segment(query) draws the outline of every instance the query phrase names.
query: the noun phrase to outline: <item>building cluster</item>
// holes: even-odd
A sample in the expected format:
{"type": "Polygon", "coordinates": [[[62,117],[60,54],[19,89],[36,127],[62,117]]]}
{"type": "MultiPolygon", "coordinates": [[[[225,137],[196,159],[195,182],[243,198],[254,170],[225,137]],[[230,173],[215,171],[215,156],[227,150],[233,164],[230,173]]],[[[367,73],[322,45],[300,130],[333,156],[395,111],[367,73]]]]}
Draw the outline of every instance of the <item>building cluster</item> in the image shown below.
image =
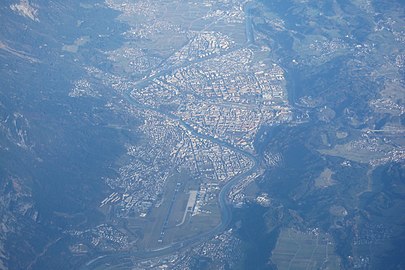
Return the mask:
{"type": "Polygon", "coordinates": [[[192,215],[197,215],[201,213],[209,213],[204,208],[204,206],[216,199],[218,197],[216,195],[220,189],[218,184],[214,183],[201,183],[198,191],[196,195],[196,198],[194,206],[192,210],[192,215]]]}
{"type": "Polygon", "coordinates": [[[394,102],[391,98],[387,98],[383,97],[385,98],[380,98],[369,101],[370,106],[375,110],[382,113],[388,113],[399,116],[405,113],[405,108],[404,104],[394,102]]]}
{"type": "Polygon", "coordinates": [[[234,234],[232,228],[195,247],[190,251],[186,251],[173,255],[155,258],[139,262],[136,264],[135,269],[157,269],[188,270],[195,269],[198,264],[203,262],[206,260],[214,264],[215,269],[230,269],[228,267],[232,268],[238,264],[242,258],[242,254],[241,241],[234,234]]]}
{"type": "MultiPolygon", "coordinates": [[[[368,247],[367,250],[375,250],[371,247],[377,247],[388,240],[393,238],[393,230],[382,224],[367,224],[361,230],[355,231],[355,236],[353,242],[354,247],[359,250],[364,251],[364,247],[368,247]]],[[[373,254],[372,252],[368,253],[360,252],[362,253],[357,253],[353,256],[349,256],[354,269],[368,269],[370,265],[373,254]]]]}
{"type": "Polygon", "coordinates": [[[233,229],[230,229],[221,234],[216,236],[199,247],[198,254],[213,259],[211,260],[227,262],[237,254],[232,254],[236,251],[237,253],[241,243],[240,240],[235,237],[232,233],[233,229]]]}
{"type": "Polygon", "coordinates": [[[243,204],[245,200],[245,195],[243,192],[247,186],[258,178],[264,171],[258,171],[246,177],[241,181],[239,182],[234,186],[232,188],[228,195],[228,201],[232,202],[233,204],[238,205],[243,204]]]}
{"type": "MultiPolygon", "coordinates": [[[[214,8],[209,11],[204,17],[203,15],[203,19],[208,20],[216,20],[214,21],[230,24],[240,24],[245,22],[245,13],[244,13],[242,4],[240,5],[236,5],[233,3],[232,5],[226,8],[214,8]]],[[[206,5],[211,7],[213,5],[211,1],[207,1],[206,5]]]]}
{"type": "Polygon", "coordinates": [[[135,99],[154,108],[159,108],[164,105],[173,107],[175,114],[197,131],[227,142],[243,149],[253,149],[253,141],[260,125],[286,122],[291,120],[292,114],[287,99],[285,84],[284,71],[276,64],[269,66],[263,63],[253,68],[249,68],[253,63],[253,52],[248,49],[238,49],[217,57],[176,69],[168,73],[152,79],[148,85],[133,90],[130,95],[135,99]]]}
{"type": "Polygon", "coordinates": [[[86,79],[80,79],[73,82],[73,86],[71,90],[68,95],[71,97],[76,97],[87,96],[94,97],[99,96],[99,93],[94,88],[92,84],[86,79]]]}
{"type": "Polygon", "coordinates": [[[369,256],[356,256],[354,257],[350,257],[353,269],[369,269],[371,261],[369,256]]]}
{"type": "MultiPolygon", "coordinates": [[[[218,196],[220,186],[234,177],[250,169],[253,165],[253,160],[232,149],[231,145],[240,149],[253,151],[253,142],[260,126],[290,121],[291,112],[287,99],[284,72],[278,65],[256,60],[253,51],[247,48],[236,48],[229,37],[218,32],[203,32],[191,33],[190,41],[177,52],[159,65],[163,69],[153,71],[153,67],[158,61],[144,51],[127,46],[109,53],[108,56],[111,61],[128,69],[152,70],[150,76],[138,82],[106,72],[94,67],[86,67],[87,73],[97,83],[115,90],[117,95],[130,93],[135,103],[120,100],[121,108],[145,122],[137,129],[141,140],[135,145],[127,145],[127,154],[120,162],[115,177],[107,177],[103,180],[112,189],[100,203],[100,207],[107,209],[116,217],[127,217],[132,216],[147,217],[153,207],[158,206],[164,195],[164,190],[168,177],[176,171],[185,170],[194,178],[201,182],[200,188],[197,192],[193,205],[192,215],[197,215],[206,211],[203,207],[218,196]]],[[[252,175],[235,186],[231,193],[230,200],[235,203],[244,201],[242,190],[258,175],[252,175]]],[[[105,106],[112,110],[119,110],[117,103],[113,102],[105,106]]],[[[83,82],[82,88],[91,86],[83,82]]]]}
{"type": "MultiPolygon", "coordinates": [[[[405,66],[405,54],[398,54],[395,59],[395,64],[397,68],[404,68],[405,66]]],[[[403,41],[404,43],[405,41],[405,37],[403,41]]]]}
{"type": "Polygon", "coordinates": [[[282,164],[283,162],[283,156],[279,153],[272,153],[272,152],[267,150],[266,152],[265,150],[263,157],[264,155],[264,160],[266,161],[266,165],[269,167],[276,167],[282,164]]]}
{"type": "Polygon", "coordinates": [[[356,231],[355,236],[353,243],[355,245],[363,245],[378,244],[384,241],[393,237],[393,233],[392,229],[389,228],[383,224],[366,224],[365,227],[358,231],[356,231]]]}
{"type": "Polygon", "coordinates": [[[108,58],[114,65],[117,71],[127,73],[133,75],[139,75],[143,74],[151,69],[155,67],[162,62],[162,59],[159,57],[151,55],[145,50],[138,48],[134,47],[132,43],[128,43],[120,48],[116,50],[108,52],[108,58]]]}
{"type": "Polygon", "coordinates": [[[270,207],[271,203],[271,199],[267,193],[261,193],[260,195],[256,197],[255,202],[260,205],[264,207],[270,207]]]}
{"type": "Polygon", "coordinates": [[[124,78],[120,76],[105,72],[98,68],[91,66],[85,68],[88,75],[89,76],[93,77],[95,79],[99,81],[97,82],[107,87],[111,88],[114,90],[118,93],[122,94],[128,91],[129,91],[135,87],[135,83],[124,78]]]}
{"type": "Polygon", "coordinates": [[[331,40],[316,40],[312,43],[309,46],[309,48],[318,52],[325,54],[330,54],[340,50],[346,49],[347,47],[346,43],[342,40],[338,38],[335,38],[331,40]]]}
{"type": "Polygon", "coordinates": [[[134,1],[126,0],[122,1],[106,0],[105,3],[108,7],[119,11],[123,14],[121,14],[122,17],[141,16],[152,18],[157,16],[159,12],[159,8],[160,8],[159,4],[151,0],[135,2],[134,1]]]}
{"type": "Polygon", "coordinates": [[[148,23],[138,23],[134,25],[127,31],[123,33],[124,37],[129,40],[136,40],[145,39],[145,40],[153,38],[155,36],[167,31],[167,32],[178,33],[184,32],[180,26],[171,23],[164,20],[155,20],[148,23]]]}
{"type": "Polygon", "coordinates": [[[199,176],[203,179],[207,179],[213,182],[224,182],[241,173],[249,169],[253,165],[251,160],[240,154],[228,148],[221,145],[215,144],[208,140],[196,137],[189,133],[189,137],[185,137],[184,142],[177,147],[173,153],[175,163],[187,168],[195,175],[199,176]]]}
{"type": "Polygon", "coordinates": [[[405,159],[405,149],[401,148],[402,149],[394,149],[388,152],[384,157],[377,159],[371,161],[370,164],[371,165],[376,167],[377,166],[385,164],[392,162],[396,162],[399,163],[403,162],[405,159]]]}
{"type": "Polygon", "coordinates": [[[227,36],[219,32],[209,31],[202,32],[193,32],[189,33],[190,37],[190,41],[184,46],[180,50],[176,51],[173,55],[169,57],[165,63],[163,63],[162,69],[179,66],[187,62],[192,62],[201,59],[218,55],[230,49],[234,45],[234,41],[227,36]]]}
{"type": "MultiPolygon", "coordinates": [[[[125,35],[129,41],[121,48],[107,53],[107,57],[113,64],[113,70],[125,75],[120,76],[95,67],[86,67],[88,77],[92,78],[92,83],[114,90],[110,95],[113,100],[104,106],[115,112],[125,112],[128,117],[144,121],[136,130],[138,142],[126,146],[127,153],[117,161],[116,175],[104,178],[111,191],[100,202],[100,206],[112,219],[134,217],[142,221],[148,218],[152,209],[166,200],[164,191],[170,177],[183,170],[200,185],[191,191],[184,217],[210,213],[205,206],[216,200],[221,188],[226,182],[254,167],[254,160],[240,150],[253,151],[253,142],[260,127],[290,121],[292,113],[288,102],[283,69],[275,64],[264,63],[258,59],[253,49],[237,47],[229,36],[215,31],[187,32],[188,42],[176,52],[163,59],[130,43],[130,38],[147,38],[174,26],[162,20],[154,20],[148,25],[134,25],[125,35]]],[[[117,230],[106,225],[84,232],[77,232],[83,242],[100,249],[107,243],[117,249],[125,247],[128,243],[117,230]]],[[[238,242],[228,231],[201,245],[198,253],[222,262],[232,257],[231,252],[238,242]]],[[[122,12],[121,16],[142,12],[151,17],[156,15],[156,5],[147,1],[136,3],[125,1],[117,4],[107,0],[107,4],[122,12]]],[[[229,198],[233,203],[242,202],[242,190],[260,174],[256,173],[244,179],[233,188],[229,198]]],[[[217,20],[236,20],[243,11],[240,7],[220,14],[217,20]]],[[[84,81],[78,81],[78,89],[90,89],[92,85],[84,81]]],[[[257,199],[263,204],[267,204],[267,197],[257,199]]],[[[175,257],[164,260],[163,264],[169,264],[175,257]]],[[[82,246],[75,246],[76,251],[84,250],[82,246]]],[[[185,259],[184,267],[190,262],[185,259]]]]}
{"type": "Polygon", "coordinates": [[[73,252],[78,254],[87,252],[89,247],[95,248],[101,251],[118,251],[127,249],[129,246],[129,240],[128,236],[110,225],[102,224],[94,228],[81,231],[82,230],[76,230],[66,231],[66,233],[75,238],[80,243],[72,245],[70,249],[73,252]]]}
{"type": "Polygon", "coordinates": [[[195,269],[198,264],[207,260],[215,265],[215,269],[229,269],[225,266],[231,267],[236,266],[242,258],[241,240],[235,236],[232,229],[230,229],[202,243],[197,245],[190,250],[184,250],[180,252],[176,252],[169,255],[160,256],[144,260],[134,261],[133,269],[154,269],[159,270],[163,269],[182,270],[188,270],[195,269]]]}
{"type": "MultiPolygon", "coordinates": [[[[366,132],[361,135],[359,139],[351,141],[346,145],[345,150],[353,152],[362,153],[367,156],[366,160],[368,161],[370,165],[376,166],[390,162],[402,162],[405,158],[405,151],[403,147],[397,145],[386,136],[382,135],[375,131],[371,130],[367,130],[366,132]]],[[[393,130],[391,133],[400,135],[402,134],[402,130],[393,130]]]]}
{"type": "Polygon", "coordinates": [[[185,121],[198,131],[220,139],[242,148],[252,148],[254,136],[255,136],[261,123],[261,114],[259,110],[243,106],[225,106],[214,103],[203,103],[195,102],[186,104],[178,113],[182,118],[185,121]]]}
{"type": "Polygon", "coordinates": [[[218,185],[247,170],[253,165],[251,160],[240,154],[228,148],[195,135],[171,119],[159,119],[151,115],[145,118],[145,123],[140,128],[145,139],[140,145],[127,145],[127,161],[117,170],[118,176],[114,178],[105,178],[105,181],[113,191],[101,202],[100,206],[113,205],[120,209],[117,214],[124,217],[130,214],[135,214],[144,217],[148,214],[151,208],[157,204],[163,193],[167,178],[173,172],[173,168],[180,170],[185,169],[194,177],[201,179],[205,184],[201,187],[199,195],[206,191],[205,197],[197,199],[197,205],[204,205],[209,198],[213,196],[213,191],[218,192],[218,185]]]}
{"type": "Polygon", "coordinates": [[[170,122],[162,122],[154,119],[152,115],[149,119],[145,119],[145,123],[141,128],[146,132],[145,136],[148,136],[148,140],[136,145],[127,145],[127,159],[124,163],[118,170],[118,177],[112,178],[106,178],[105,181],[109,186],[114,191],[102,201],[100,206],[109,205],[115,205],[122,211],[116,212],[120,215],[124,217],[130,214],[134,214],[142,216],[146,216],[152,206],[156,204],[163,192],[166,181],[172,168],[169,147],[177,144],[180,139],[179,134],[176,130],[176,127],[170,125],[170,122]]]}
{"type": "MultiPolygon", "coordinates": [[[[339,38],[328,38],[321,36],[314,36],[308,36],[306,40],[302,42],[299,46],[301,46],[301,54],[297,60],[295,58],[293,61],[294,64],[311,65],[318,65],[330,61],[335,57],[339,55],[347,53],[347,49],[352,49],[345,39],[339,38]]],[[[356,53],[362,54],[369,52],[369,48],[365,48],[360,51],[361,50],[356,49],[356,53]]],[[[352,39],[348,35],[347,39],[352,39]]]]}
{"type": "Polygon", "coordinates": [[[134,213],[144,217],[148,213],[150,209],[158,199],[160,194],[162,194],[168,174],[163,168],[162,170],[157,163],[151,163],[150,165],[140,159],[132,159],[131,162],[119,168],[119,177],[113,179],[111,178],[106,178],[105,182],[110,186],[113,191],[110,195],[101,202],[101,207],[107,204],[113,204],[118,206],[121,210],[120,215],[125,217],[126,215],[134,213]]]}

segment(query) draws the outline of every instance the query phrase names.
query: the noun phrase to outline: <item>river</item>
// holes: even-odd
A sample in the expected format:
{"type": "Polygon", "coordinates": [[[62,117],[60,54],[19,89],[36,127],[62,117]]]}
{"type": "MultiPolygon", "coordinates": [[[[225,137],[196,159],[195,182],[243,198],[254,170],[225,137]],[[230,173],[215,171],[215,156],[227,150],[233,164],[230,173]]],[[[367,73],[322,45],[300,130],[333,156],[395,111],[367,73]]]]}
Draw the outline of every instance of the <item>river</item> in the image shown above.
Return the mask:
{"type": "Polygon", "coordinates": [[[196,136],[210,141],[213,143],[220,145],[249,158],[253,165],[250,169],[230,179],[221,189],[218,198],[218,202],[221,214],[221,223],[213,229],[205,233],[194,236],[179,242],[173,243],[165,247],[148,251],[134,252],[126,252],[111,254],[99,254],[99,258],[93,259],[82,267],[81,269],[96,269],[90,266],[96,264],[103,267],[103,269],[114,269],[118,265],[111,263],[115,261],[119,262],[122,267],[122,262],[126,260],[129,265],[132,260],[137,259],[141,260],[165,255],[173,253],[187,247],[187,248],[200,243],[224,231],[229,225],[232,219],[232,205],[227,201],[227,196],[233,186],[257,170],[259,162],[257,157],[248,152],[242,150],[228,143],[212,137],[208,135],[196,132],[192,127],[177,116],[171,113],[162,111],[158,109],[138,102],[131,97],[129,92],[122,95],[126,100],[128,102],[139,109],[154,111],[176,121],[196,136]]]}
{"type": "MultiPolygon", "coordinates": [[[[103,269],[116,269],[117,266],[131,268],[131,262],[134,260],[140,260],[162,256],[196,245],[224,231],[229,225],[232,219],[232,205],[228,202],[227,197],[232,187],[258,169],[259,163],[257,156],[236,147],[231,144],[205,134],[199,133],[179,117],[169,112],[160,110],[156,108],[138,102],[131,97],[130,92],[126,92],[122,96],[126,101],[138,109],[145,110],[154,111],[171,119],[177,122],[197,137],[208,140],[213,143],[229,149],[242,155],[249,159],[253,165],[250,169],[230,179],[222,188],[219,193],[218,200],[218,204],[220,208],[221,216],[221,223],[213,229],[205,233],[194,236],[179,242],[173,243],[167,246],[158,249],[136,252],[127,252],[99,254],[97,258],[91,260],[81,267],[82,270],[95,269],[99,266],[103,269]]],[[[246,35],[247,43],[254,43],[253,29],[251,13],[251,5],[248,3],[244,6],[246,14],[246,35]]],[[[169,72],[168,70],[161,70],[161,71],[145,79],[138,81],[136,85],[141,87],[152,81],[155,78],[169,72]]],[[[198,58],[195,62],[206,61],[198,58]]],[[[236,46],[231,50],[237,50],[240,46],[236,46]]],[[[188,66],[193,63],[187,63],[188,66]]],[[[175,68],[180,68],[180,65],[175,68]]],[[[230,53],[228,51],[224,53],[230,53]]]]}

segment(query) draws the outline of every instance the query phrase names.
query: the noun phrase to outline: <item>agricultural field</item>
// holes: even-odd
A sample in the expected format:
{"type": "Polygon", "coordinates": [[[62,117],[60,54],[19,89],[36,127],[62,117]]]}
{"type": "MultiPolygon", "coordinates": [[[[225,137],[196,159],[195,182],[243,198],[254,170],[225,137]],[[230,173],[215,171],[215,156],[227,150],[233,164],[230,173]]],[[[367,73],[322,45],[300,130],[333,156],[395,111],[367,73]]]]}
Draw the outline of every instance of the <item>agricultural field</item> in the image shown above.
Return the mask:
{"type": "Polygon", "coordinates": [[[320,233],[317,229],[305,232],[300,231],[290,228],[288,228],[281,231],[275,248],[272,253],[272,261],[277,265],[278,269],[301,269],[305,270],[314,269],[340,269],[339,265],[340,265],[339,259],[335,254],[333,245],[328,235],[320,233]]]}

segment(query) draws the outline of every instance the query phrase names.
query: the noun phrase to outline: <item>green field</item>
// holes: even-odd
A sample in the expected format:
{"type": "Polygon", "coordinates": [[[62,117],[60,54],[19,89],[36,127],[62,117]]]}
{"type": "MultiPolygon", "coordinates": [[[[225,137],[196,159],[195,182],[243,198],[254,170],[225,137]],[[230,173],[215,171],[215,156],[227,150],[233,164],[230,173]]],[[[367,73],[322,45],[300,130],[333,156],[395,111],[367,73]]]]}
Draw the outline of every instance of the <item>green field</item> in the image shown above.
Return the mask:
{"type": "Polygon", "coordinates": [[[275,248],[273,251],[271,259],[277,266],[279,270],[290,269],[298,270],[301,269],[305,270],[314,269],[340,269],[340,261],[334,252],[334,247],[327,236],[321,233],[305,232],[298,231],[294,229],[289,228],[287,229],[283,229],[280,234],[275,248]]]}

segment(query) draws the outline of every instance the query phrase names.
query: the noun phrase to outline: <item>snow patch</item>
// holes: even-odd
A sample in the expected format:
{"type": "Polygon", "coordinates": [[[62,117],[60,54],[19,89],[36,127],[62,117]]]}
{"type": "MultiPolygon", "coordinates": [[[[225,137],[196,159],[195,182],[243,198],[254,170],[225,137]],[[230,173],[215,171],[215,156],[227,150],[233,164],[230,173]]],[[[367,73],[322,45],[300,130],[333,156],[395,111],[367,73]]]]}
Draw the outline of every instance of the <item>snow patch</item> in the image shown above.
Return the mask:
{"type": "Polygon", "coordinates": [[[10,7],[13,11],[18,13],[21,15],[31,19],[31,20],[39,22],[39,20],[37,16],[38,10],[32,7],[29,2],[28,0],[21,0],[19,4],[14,4],[10,5],[10,7]]]}

